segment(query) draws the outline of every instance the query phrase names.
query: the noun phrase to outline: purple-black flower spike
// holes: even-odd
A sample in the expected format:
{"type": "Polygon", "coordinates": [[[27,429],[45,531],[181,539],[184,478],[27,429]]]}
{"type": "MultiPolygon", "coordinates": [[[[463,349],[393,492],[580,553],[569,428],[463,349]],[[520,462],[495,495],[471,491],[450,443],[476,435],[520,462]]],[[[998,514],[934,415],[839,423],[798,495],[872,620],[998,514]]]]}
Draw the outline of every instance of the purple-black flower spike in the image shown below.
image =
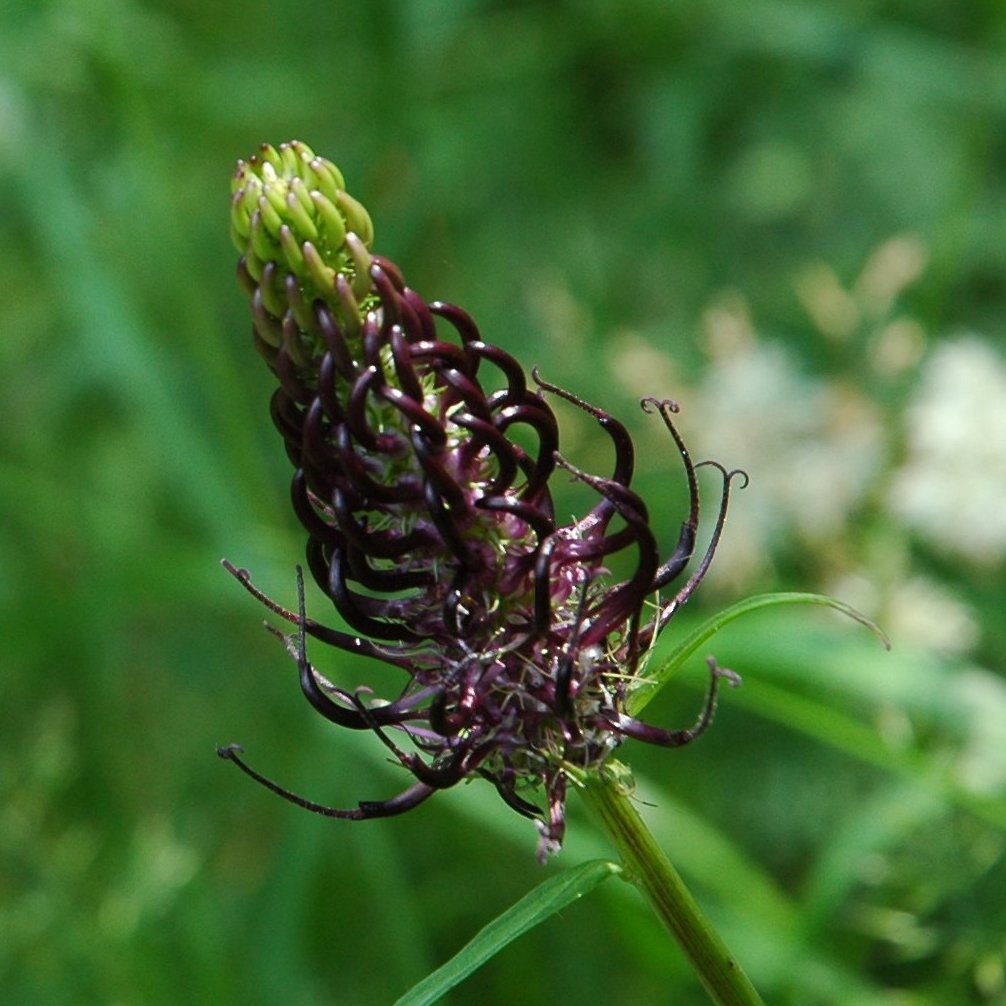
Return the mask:
{"type": "Polygon", "coordinates": [[[239,162],[232,186],[232,235],[241,255],[237,274],[251,305],[254,344],[277,380],[270,411],[293,466],[290,500],[307,534],[306,566],[351,631],[328,627],[307,617],[299,569],[297,612],[262,596],[243,569],[224,565],[264,605],[297,628],[285,641],[299,669],[301,689],[313,708],[333,724],[372,732],[415,781],[398,796],[345,809],[326,808],[294,795],[245,764],[236,745],[219,751],[255,779],[300,806],[332,817],[361,819],[399,814],[467,778],[485,777],[515,811],[538,822],[541,858],[562,844],[568,779],[597,769],[626,736],[673,747],[698,737],[711,721],[721,669],[710,661],[712,684],[700,718],[689,730],[667,731],[629,717],[625,705],[656,635],[702,580],[720,535],[733,473],[727,472],[712,543],[682,588],[661,603],[656,593],[684,574],[694,550],[700,510],[696,469],[671,418],[676,405],[647,398],[643,409],[658,411],[682,457],[690,501],[673,554],[662,561],[646,505],[631,487],[635,457],[629,433],[617,419],[533,374],[534,387],[515,358],[483,340],[475,322],[456,305],[423,301],[392,262],[371,253],[373,227],[364,206],[346,193],[340,171],[295,141],[239,162]],[[405,672],[401,692],[381,702],[336,687],[313,668],[307,656],[307,638],[392,665],[405,672]],[[609,436],[616,459],[609,477],[585,473],[559,454],[559,431],[549,394],[586,411],[609,436]],[[557,469],[583,482],[598,495],[594,507],[573,523],[558,525],[548,482],[557,469]],[[621,552],[634,558],[634,572],[621,583],[608,583],[605,563],[621,552]]]}

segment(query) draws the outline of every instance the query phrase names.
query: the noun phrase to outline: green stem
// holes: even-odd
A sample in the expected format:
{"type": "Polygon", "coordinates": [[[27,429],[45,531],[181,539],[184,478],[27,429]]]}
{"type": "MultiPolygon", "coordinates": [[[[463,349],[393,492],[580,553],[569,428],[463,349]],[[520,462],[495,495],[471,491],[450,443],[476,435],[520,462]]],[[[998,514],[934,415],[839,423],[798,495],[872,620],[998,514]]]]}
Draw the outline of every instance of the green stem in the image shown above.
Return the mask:
{"type": "Polygon", "coordinates": [[[613,841],[623,861],[625,879],[635,884],[679,944],[714,1002],[723,1006],[763,1006],[762,999],[702,912],[675,869],[657,844],[633,805],[625,781],[628,770],[616,762],[584,779],[583,796],[613,841]]]}

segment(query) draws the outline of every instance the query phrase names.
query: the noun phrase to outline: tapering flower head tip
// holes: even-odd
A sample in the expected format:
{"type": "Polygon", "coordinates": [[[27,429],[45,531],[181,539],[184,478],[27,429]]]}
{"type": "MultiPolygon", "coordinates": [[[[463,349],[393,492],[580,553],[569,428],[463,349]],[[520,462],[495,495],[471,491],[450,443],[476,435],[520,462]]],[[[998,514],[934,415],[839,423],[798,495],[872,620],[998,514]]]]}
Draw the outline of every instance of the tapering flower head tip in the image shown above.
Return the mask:
{"type": "Polygon", "coordinates": [[[416,782],[400,796],[340,812],[293,796],[247,767],[234,747],[225,756],[278,793],[322,814],[355,819],[399,813],[472,775],[490,780],[510,807],[539,822],[542,856],[562,841],[567,780],[597,768],[626,736],[675,747],[706,729],[722,671],[713,664],[709,699],[695,727],[674,732],[641,723],[626,712],[655,637],[701,581],[719,539],[733,475],[721,468],[723,487],[711,544],[680,588],[662,601],[658,593],[684,574],[692,558],[700,514],[695,467],[673,423],[674,403],[647,399],[643,409],[659,414],[680,455],[691,501],[673,553],[662,562],[644,501],[630,488],[635,458],[629,434],[616,419],[532,374],[533,385],[516,359],[483,339],[472,319],[457,306],[427,302],[406,284],[395,264],[368,251],[374,233],[365,210],[344,192],[341,172],[301,143],[289,143],[239,163],[233,186],[232,227],[241,256],[238,276],[251,301],[255,345],[278,380],[271,411],[293,466],[292,502],[308,536],[307,566],[353,633],[322,626],[300,610],[291,612],[260,595],[243,570],[227,567],[259,599],[298,628],[287,644],[298,664],[301,688],[313,707],[334,724],[373,731],[416,782]],[[381,704],[330,684],[312,667],[306,655],[306,637],[387,663],[406,672],[401,693],[381,704]],[[609,477],[584,472],[559,455],[559,427],[546,394],[592,415],[611,440],[616,463],[609,477]],[[568,525],[557,523],[548,480],[558,467],[595,490],[597,503],[568,525]],[[607,583],[606,563],[622,552],[633,557],[634,571],[624,582],[607,583]]]}
{"type": "MultiPolygon", "coordinates": [[[[315,155],[307,145],[295,140],[275,147],[264,143],[257,154],[239,162],[231,184],[231,236],[241,255],[241,280],[248,291],[256,289],[264,309],[280,319],[291,304],[300,316],[313,299],[334,297],[340,285],[347,285],[359,302],[369,290],[370,247],[375,236],[368,211],[346,191],[343,175],[333,163],[315,155]],[[296,289],[292,295],[288,285],[292,279],[296,289]]],[[[268,343],[277,343],[280,336],[267,325],[258,325],[259,335],[268,343]]]]}

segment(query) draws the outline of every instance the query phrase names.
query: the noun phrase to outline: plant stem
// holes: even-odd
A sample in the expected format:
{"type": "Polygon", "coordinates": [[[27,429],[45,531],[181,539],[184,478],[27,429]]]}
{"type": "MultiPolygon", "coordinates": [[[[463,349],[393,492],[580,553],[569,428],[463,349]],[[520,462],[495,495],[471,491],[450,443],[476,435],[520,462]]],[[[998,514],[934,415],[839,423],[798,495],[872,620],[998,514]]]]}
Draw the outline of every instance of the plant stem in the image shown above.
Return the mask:
{"type": "Polygon", "coordinates": [[[614,843],[623,861],[624,877],[638,888],[681,947],[713,1001],[721,1006],[764,1006],[762,999],[702,912],[675,869],[658,845],[631,802],[626,781],[628,769],[616,762],[585,778],[582,794],[614,843]]]}

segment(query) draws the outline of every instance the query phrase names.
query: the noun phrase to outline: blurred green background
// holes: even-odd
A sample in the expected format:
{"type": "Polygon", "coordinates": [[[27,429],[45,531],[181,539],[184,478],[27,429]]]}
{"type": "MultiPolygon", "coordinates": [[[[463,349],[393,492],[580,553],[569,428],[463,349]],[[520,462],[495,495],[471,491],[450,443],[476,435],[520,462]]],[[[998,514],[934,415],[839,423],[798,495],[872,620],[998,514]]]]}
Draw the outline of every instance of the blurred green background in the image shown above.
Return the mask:
{"type": "MultiPolygon", "coordinates": [[[[419,292],[465,305],[491,340],[628,421],[640,448],[639,484],[671,546],[685,501],[668,436],[634,404],[643,393],[677,398],[692,452],[749,470],[752,485],[737,496],[713,576],[666,637],[674,640],[702,615],[750,593],[775,589],[826,590],[876,616],[895,641],[890,655],[862,630],[808,609],[753,616],[716,640],[716,656],[745,677],[701,743],[677,752],[626,745],[653,828],[768,1000],[782,1005],[1003,1003],[1006,950],[1006,586],[1006,8],[993,0],[703,0],[551,3],[425,0],[246,3],[8,0],[0,8],[0,403],[0,688],[0,995],[13,1004],[389,1003],[544,876],[606,850],[573,797],[569,844],[544,872],[534,860],[535,834],[482,783],[459,788],[398,819],[357,825],[314,818],[276,800],[215,758],[216,744],[241,740],[255,766],[312,798],[343,805],[396,793],[404,781],[377,743],[323,724],[300,697],[291,663],[260,627],[263,612],[217,565],[226,555],[289,604],[303,541],[286,503],[287,464],[266,412],[271,379],[255,355],[226,230],[232,163],[266,141],[300,138],[339,164],[376,221],[378,250],[398,261],[419,292]]],[[[450,998],[455,1004],[704,1003],[679,955],[628,886],[614,880],[498,957],[450,998]]],[[[705,682],[700,660],[647,713],[666,726],[691,722],[705,682]]],[[[565,450],[579,465],[607,469],[610,448],[582,416],[565,409],[565,450]]],[[[388,673],[319,651],[314,659],[341,683],[387,685],[388,673]]]]}

